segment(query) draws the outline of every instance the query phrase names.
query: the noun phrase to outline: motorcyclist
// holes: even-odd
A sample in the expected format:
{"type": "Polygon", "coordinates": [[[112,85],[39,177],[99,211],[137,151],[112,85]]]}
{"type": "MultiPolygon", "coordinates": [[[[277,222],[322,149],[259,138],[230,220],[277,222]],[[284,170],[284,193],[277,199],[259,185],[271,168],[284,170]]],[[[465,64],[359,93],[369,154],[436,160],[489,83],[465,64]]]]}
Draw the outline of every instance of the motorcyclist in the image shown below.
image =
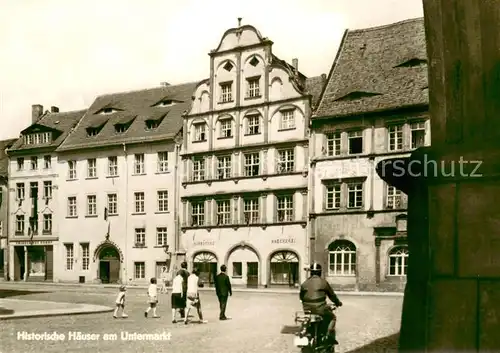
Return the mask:
{"type": "Polygon", "coordinates": [[[327,297],[338,307],[342,306],[342,302],[338,298],[331,286],[325,279],[321,277],[322,271],[321,265],[317,263],[310,264],[310,277],[301,285],[300,294],[300,299],[302,302],[304,311],[309,311],[313,314],[320,315],[322,318],[325,325],[328,324],[328,341],[334,344],[338,344],[335,335],[335,316],[328,306],[326,300],[327,297]]]}

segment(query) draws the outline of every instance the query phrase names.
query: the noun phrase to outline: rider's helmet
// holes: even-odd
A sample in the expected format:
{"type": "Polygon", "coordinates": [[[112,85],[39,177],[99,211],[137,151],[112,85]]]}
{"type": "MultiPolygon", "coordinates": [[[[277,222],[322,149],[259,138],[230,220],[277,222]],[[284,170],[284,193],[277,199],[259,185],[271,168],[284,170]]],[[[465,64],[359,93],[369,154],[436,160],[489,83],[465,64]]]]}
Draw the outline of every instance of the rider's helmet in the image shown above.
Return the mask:
{"type": "Polygon", "coordinates": [[[310,269],[311,276],[315,275],[320,276],[321,276],[322,270],[322,268],[320,264],[315,262],[311,264],[309,269],[310,269]]]}

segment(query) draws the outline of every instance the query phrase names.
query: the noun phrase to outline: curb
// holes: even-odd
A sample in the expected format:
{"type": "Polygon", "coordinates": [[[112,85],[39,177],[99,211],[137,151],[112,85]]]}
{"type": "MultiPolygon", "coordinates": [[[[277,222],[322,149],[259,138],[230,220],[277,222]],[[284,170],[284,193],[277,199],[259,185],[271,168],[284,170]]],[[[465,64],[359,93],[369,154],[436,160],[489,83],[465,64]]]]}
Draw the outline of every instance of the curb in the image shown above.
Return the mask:
{"type": "MultiPolygon", "coordinates": [[[[55,287],[86,288],[95,288],[116,289],[121,286],[118,284],[88,284],[66,283],[56,283],[48,282],[50,283],[30,282],[0,282],[0,290],[3,283],[4,284],[15,286],[18,285],[19,287],[28,286],[31,284],[37,286],[55,287]]],[[[282,289],[276,288],[277,289],[260,288],[239,288],[237,287],[232,289],[233,292],[241,292],[271,294],[293,294],[297,295],[300,291],[297,289],[282,289]]],[[[380,296],[385,297],[389,296],[396,297],[404,297],[404,292],[378,292],[348,291],[335,291],[337,295],[348,296],[380,296]]],[[[148,286],[146,285],[127,285],[128,290],[140,289],[141,290],[147,290],[148,286]]],[[[211,291],[215,291],[215,288],[211,287],[207,288],[199,288],[199,291],[203,291],[207,292],[211,291]]],[[[41,289],[37,289],[37,291],[44,291],[41,289]]],[[[170,291],[171,287],[166,288],[170,291]]]]}
{"type": "MultiPolygon", "coordinates": [[[[9,320],[31,318],[35,318],[56,316],[80,315],[101,313],[112,312],[114,309],[110,307],[94,305],[79,304],[60,302],[35,301],[41,303],[48,303],[67,304],[78,305],[78,307],[72,308],[59,309],[41,310],[36,310],[21,312],[15,312],[11,315],[0,315],[0,320],[9,320]]],[[[14,300],[19,302],[23,302],[25,300],[13,299],[9,299],[10,301],[14,300]]]]}

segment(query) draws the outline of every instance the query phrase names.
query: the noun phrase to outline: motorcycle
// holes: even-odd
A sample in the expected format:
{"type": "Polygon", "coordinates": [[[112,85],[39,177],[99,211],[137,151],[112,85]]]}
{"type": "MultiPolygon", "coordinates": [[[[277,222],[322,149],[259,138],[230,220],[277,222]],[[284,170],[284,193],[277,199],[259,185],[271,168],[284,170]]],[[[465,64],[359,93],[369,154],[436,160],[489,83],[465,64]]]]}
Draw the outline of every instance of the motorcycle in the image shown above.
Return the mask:
{"type": "MultiPolygon", "coordinates": [[[[294,346],[301,348],[301,353],[334,353],[334,344],[326,339],[327,337],[327,325],[323,324],[322,316],[313,314],[308,311],[299,311],[295,313],[295,323],[300,323],[299,331],[295,333],[294,342],[294,346]]],[[[338,308],[333,304],[331,304],[328,307],[335,315],[334,311],[338,308]]]]}

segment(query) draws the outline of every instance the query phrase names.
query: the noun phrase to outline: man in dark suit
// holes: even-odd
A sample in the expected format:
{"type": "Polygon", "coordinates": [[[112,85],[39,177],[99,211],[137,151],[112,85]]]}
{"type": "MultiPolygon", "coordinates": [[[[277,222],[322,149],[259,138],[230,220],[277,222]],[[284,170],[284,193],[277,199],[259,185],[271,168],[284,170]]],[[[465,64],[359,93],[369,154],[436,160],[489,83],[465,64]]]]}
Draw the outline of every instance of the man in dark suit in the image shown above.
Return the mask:
{"type": "Polygon", "coordinates": [[[183,278],[183,286],[182,284],[183,294],[182,298],[183,304],[183,308],[180,308],[179,310],[181,318],[185,317],[186,300],[187,290],[187,279],[190,275],[187,269],[187,261],[186,263],[185,261],[181,263],[181,268],[178,272],[183,278]]]}
{"type": "Polygon", "coordinates": [[[230,280],[226,273],[227,267],[223,264],[220,269],[221,273],[218,274],[215,279],[215,286],[216,292],[220,305],[220,311],[219,320],[227,320],[225,313],[228,297],[232,295],[232,290],[230,280]]]}

